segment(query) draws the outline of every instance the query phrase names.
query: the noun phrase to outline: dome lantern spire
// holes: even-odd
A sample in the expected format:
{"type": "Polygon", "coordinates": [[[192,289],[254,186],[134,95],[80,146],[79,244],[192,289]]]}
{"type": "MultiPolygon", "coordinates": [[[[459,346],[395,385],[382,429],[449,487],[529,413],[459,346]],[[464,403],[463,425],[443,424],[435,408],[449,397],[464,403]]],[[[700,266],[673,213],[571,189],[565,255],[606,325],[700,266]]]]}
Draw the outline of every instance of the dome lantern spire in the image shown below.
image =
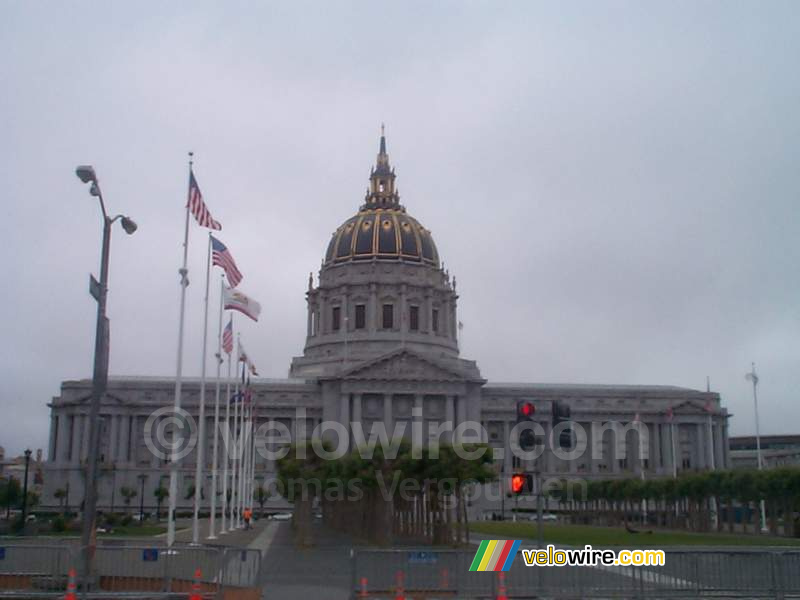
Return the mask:
{"type": "Polygon", "coordinates": [[[379,148],[375,167],[371,170],[370,177],[370,186],[365,199],[365,206],[371,208],[379,207],[394,208],[400,208],[399,203],[399,198],[395,186],[395,180],[396,176],[389,162],[389,158],[386,149],[385,126],[382,122],[381,127],[381,134],[379,148]]]}

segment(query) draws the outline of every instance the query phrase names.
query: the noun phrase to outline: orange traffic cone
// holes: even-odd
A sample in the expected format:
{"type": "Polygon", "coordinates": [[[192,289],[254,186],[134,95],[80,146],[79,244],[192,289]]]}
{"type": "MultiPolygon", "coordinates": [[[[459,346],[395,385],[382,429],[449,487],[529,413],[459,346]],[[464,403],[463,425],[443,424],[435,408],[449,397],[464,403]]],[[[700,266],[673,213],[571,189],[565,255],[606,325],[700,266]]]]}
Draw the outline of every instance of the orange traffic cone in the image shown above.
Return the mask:
{"type": "Polygon", "coordinates": [[[76,572],[74,568],[70,568],[68,572],[68,580],[66,593],[63,600],[76,600],[76,572]]]}
{"type": "Polygon", "coordinates": [[[440,589],[445,590],[449,589],[450,585],[449,584],[449,571],[447,568],[443,568],[440,573],[440,589]]]}
{"type": "Polygon", "coordinates": [[[404,575],[403,571],[397,571],[396,576],[395,596],[394,600],[405,600],[404,585],[404,575]]]}
{"type": "Polygon", "coordinates": [[[189,600],[202,600],[202,596],[200,582],[202,576],[201,569],[197,568],[194,574],[194,578],[189,596],[189,600]]]}
{"type": "Polygon", "coordinates": [[[496,600],[508,600],[507,592],[505,582],[505,573],[501,571],[497,573],[497,591],[496,600]]]}
{"type": "Polygon", "coordinates": [[[368,598],[367,585],[367,581],[368,581],[366,577],[362,577],[360,580],[360,585],[359,598],[368,598]]]}

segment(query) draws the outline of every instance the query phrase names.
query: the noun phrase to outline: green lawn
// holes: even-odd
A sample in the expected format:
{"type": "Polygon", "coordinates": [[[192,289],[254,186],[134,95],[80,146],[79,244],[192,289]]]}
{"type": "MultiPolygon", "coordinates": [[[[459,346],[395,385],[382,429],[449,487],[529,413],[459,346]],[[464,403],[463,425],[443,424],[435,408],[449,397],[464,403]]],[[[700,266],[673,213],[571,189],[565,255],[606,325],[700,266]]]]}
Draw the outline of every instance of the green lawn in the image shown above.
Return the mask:
{"type": "Polygon", "coordinates": [[[133,525],[129,526],[120,526],[114,527],[112,533],[97,534],[102,537],[150,537],[164,533],[167,531],[167,527],[158,525],[133,525]]]}
{"type": "MultiPolygon", "coordinates": [[[[707,534],[656,530],[652,534],[642,533],[635,534],[629,533],[622,527],[618,528],[577,525],[544,524],[544,542],[579,547],[589,544],[595,547],[616,546],[658,548],[666,546],[687,546],[694,545],[717,546],[800,546],[800,538],[790,538],[733,534],[707,534]]],[[[499,536],[512,539],[518,538],[537,539],[537,523],[491,522],[481,522],[470,523],[470,531],[482,534],[499,536]]]]}

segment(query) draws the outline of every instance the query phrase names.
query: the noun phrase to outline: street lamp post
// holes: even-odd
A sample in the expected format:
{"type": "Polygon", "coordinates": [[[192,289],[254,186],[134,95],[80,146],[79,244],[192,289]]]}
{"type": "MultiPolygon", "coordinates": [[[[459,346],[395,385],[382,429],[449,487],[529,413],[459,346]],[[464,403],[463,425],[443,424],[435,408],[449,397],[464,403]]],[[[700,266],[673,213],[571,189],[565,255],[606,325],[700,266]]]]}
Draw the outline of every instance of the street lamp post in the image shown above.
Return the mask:
{"type": "Polygon", "coordinates": [[[145,481],[147,477],[145,474],[140,474],[138,477],[140,481],[140,523],[144,522],[144,487],[145,481]]]}
{"type": "Polygon", "coordinates": [[[25,466],[23,486],[22,518],[22,522],[23,532],[26,524],[27,514],[28,486],[29,464],[32,451],[29,449],[24,450],[25,462],[25,466]]]}
{"type": "MultiPolygon", "coordinates": [[[[763,463],[760,439],[760,432],[757,393],[757,385],[759,381],[755,368],[755,364],[751,362],[752,368],[751,372],[746,374],[746,380],[751,381],[753,385],[754,411],[755,415],[756,440],[757,452],[757,462],[759,471],[763,469],[763,463]]],[[[761,530],[763,534],[768,531],[766,524],[765,503],[763,497],[760,501],[760,510],[761,530]]]]}
{"type": "Polygon", "coordinates": [[[136,231],[137,226],[129,217],[121,215],[110,218],[106,211],[104,201],[94,169],[90,166],[78,166],[75,173],[83,183],[91,183],[90,194],[98,198],[103,216],[103,233],[99,283],[94,277],[90,275],[90,292],[97,302],[97,311],[92,392],[89,417],[89,443],[87,457],[86,490],[82,520],[81,548],[83,557],[82,574],[83,594],[85,598],[88,591],[92,552],[90,544],[94,537],[96,522],[97,484],[99,440],[99,416],[101,399],[106,390],[108,373],[109,333],[109,323],[106,313],[107,288],[111,227],[118,218],[125,232],[130,235],[136,231]]]}

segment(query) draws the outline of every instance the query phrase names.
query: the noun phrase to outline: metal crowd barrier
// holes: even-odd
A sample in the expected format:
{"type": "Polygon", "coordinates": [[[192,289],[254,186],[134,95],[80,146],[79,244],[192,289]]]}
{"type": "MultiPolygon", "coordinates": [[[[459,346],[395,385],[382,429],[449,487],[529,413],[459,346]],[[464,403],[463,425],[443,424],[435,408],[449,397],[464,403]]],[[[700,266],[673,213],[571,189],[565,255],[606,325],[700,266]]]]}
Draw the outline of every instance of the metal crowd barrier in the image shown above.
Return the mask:
{"type": "MultiPolygon", "coordinates": [[[[88,596],[102,598],[135,594],[137,598],[163,598],[188,591],[193,583],[197,581],[196,574],[200,570],[199,580],[204,598],[223,598],[225,590],[232,588],[251,589],[260,587],[260,572],[261,556],[258,550],[213,546],[176,545],[171,548],[120,543],[99,545],[94,554],[92,580],[88,596]]],[[[67,576],[70,568],[81,569],[79,547],[71,542],[59,545],[13,544],[3,545],[0,541],[0,597],[48,598],[63,597],[67,582],[67,576]]]]}
{"type": "MultiPolygon", "coordinates": [[[[591,598],[646,599],[746,598],[751,600],[800,598],[800,550],[711,550],[665,549],[666,565],[659,567],[586,566],[574,567],[527,567],[519,553],[502,583],[507,598],[520,600],[533,598],[574,599],[591,598]]],[[[358,548],[351,551],[352,598],[369,598],[375,600],[396,598],[399,586],[407,598],[478,600],[500,598],[497,574],[489,572],[469,572],[475,550],[417,548],[399,549],[372,549],[358,548]]]]}

